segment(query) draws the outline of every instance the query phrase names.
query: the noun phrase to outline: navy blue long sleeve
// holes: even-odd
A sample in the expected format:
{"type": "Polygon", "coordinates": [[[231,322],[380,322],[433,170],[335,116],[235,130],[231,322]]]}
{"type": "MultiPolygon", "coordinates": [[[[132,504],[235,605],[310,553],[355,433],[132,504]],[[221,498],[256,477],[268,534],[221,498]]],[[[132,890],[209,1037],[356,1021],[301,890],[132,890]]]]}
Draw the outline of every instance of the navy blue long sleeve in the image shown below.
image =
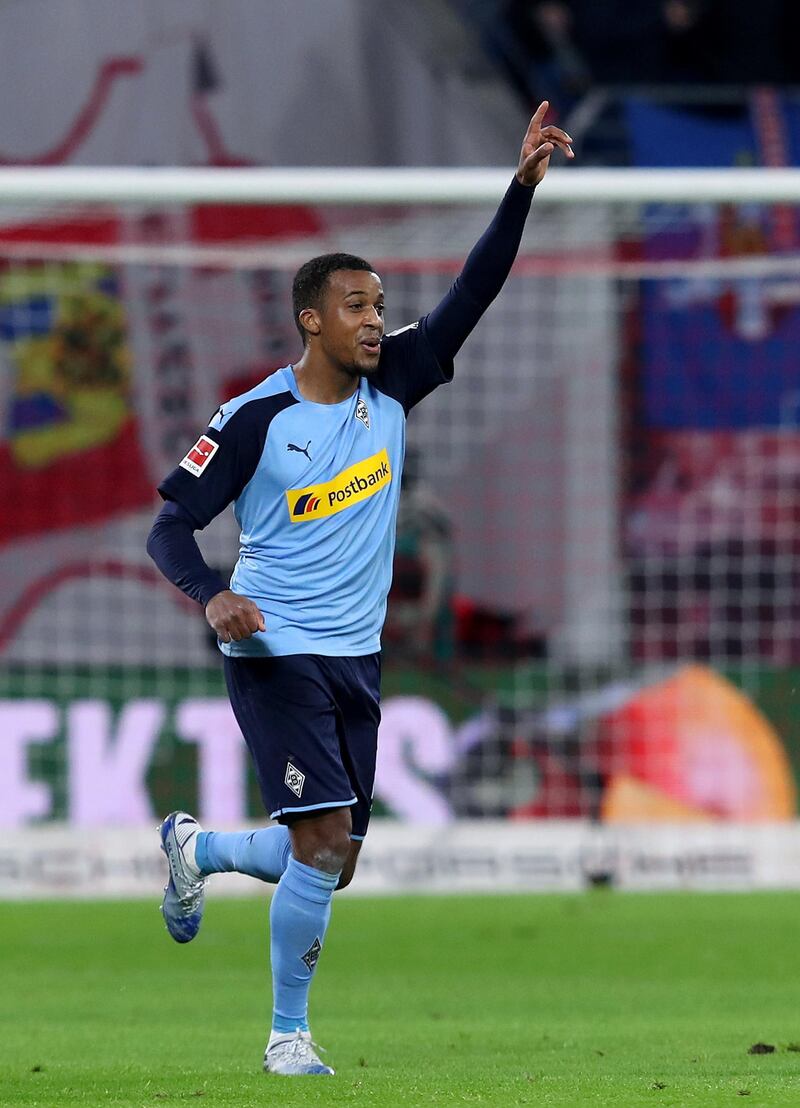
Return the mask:
{"type": "Polygon", "coordinates": [[[216,572],[207,565],[193,535],[197,525],[187,511],[175,502],[169,500],[163,506],[153,525],[147,540],[147,551],[163,575],[190,597],[204,606],[216,595],[229,587],[216,572]]]}
{"type": "Polygon", "coordinates": [[[500,291],[509,274],[518,251],[534,191],[532,187],[522,185],[514,177],[490,225],[470,252],[459,276],[438,306],[427,316],[426,325],[427,338],[440,363],[445,364],[452,360],[483,314],[500,291]]]}

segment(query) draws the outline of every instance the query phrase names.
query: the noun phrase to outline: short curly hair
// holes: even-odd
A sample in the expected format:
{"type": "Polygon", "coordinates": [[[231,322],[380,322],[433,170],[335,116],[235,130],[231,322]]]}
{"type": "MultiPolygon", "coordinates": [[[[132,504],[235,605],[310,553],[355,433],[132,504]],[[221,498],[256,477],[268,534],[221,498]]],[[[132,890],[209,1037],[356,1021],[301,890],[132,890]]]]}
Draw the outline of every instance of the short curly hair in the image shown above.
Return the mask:
{"type": "Polygon", "coordinates": [[[373,265],[361,257],[345,253],[331,253],[312,258],[303,264],[294,276],[292,286],[292,297],[294,320],[305,345],[307,341],[307,334],[300,321],[300,313],[307,308],[321,309],[328,280],[334,272],[342,270],[364,271],[373,272],[373,265]]]}

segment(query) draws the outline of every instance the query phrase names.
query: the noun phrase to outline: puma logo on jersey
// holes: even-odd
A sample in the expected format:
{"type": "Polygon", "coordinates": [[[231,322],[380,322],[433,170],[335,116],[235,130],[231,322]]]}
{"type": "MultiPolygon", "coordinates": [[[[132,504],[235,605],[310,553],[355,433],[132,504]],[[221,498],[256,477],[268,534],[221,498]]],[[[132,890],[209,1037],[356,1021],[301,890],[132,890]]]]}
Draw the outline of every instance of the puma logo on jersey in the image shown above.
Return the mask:
{"type": "Polygon", "coordinates": [[[287,451],[302,453],[311,461],[309,450],[311,442],[310,439],[304,448],[291,443],[287,443],[287,451]]]}

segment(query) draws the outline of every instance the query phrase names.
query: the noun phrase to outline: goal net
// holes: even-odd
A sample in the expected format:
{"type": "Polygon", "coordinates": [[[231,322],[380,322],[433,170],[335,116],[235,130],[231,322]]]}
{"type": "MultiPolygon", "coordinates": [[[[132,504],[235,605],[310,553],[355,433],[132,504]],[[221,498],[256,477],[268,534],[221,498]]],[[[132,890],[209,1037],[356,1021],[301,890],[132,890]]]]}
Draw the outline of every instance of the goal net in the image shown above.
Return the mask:
{"type": "MultiPolygon", "coordinates": [[[[466,818],[534,819],[583,818],[604,822],[786,821],[795,815],[800,629],[800,390],[796,365],[800,339],[799,184],[792,173],[552,172],[536,198],[513,275],[458,357],[456,379],[412,412],[385,652],[384,707],[374,813],[431,826],[466,818]]],[[[154,485],[186,452],[219,404],[300,356],[289,297],[293,271],[313,254],[343,249],[369,258],[384,280],[389,330],[413,322],[438,302],[491,217],[511,175],[502,172],[70,171],[0,173],[0,728],[0,823],[16,828],[54,820],[80,825],[149,825],[172,807],[187,807],[212,825],[260,819],[260,802],[224,692],[218,654],[200,610],[159,577],[143,548],[158,503],[154,485]]],[[[227,575],[237,556],[237,528],[229,510],[198,537],[207,560],[227,575]]]]}

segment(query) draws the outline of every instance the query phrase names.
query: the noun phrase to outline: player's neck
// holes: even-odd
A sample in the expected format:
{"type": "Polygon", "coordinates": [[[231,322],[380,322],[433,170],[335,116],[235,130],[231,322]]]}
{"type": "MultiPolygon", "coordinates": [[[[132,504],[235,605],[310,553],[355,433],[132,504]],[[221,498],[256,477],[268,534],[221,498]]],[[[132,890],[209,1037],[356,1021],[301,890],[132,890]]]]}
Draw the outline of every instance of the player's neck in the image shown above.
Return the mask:
{"type": "Polygon", "coordinates": [[[331,361],[320,352],[307,348],[299,362],[292,366],[299,391],[304,399],[320,404],[334,404],[344,401],[354,394],[359,385],[359,378],[347,372],[331,361]]]}

